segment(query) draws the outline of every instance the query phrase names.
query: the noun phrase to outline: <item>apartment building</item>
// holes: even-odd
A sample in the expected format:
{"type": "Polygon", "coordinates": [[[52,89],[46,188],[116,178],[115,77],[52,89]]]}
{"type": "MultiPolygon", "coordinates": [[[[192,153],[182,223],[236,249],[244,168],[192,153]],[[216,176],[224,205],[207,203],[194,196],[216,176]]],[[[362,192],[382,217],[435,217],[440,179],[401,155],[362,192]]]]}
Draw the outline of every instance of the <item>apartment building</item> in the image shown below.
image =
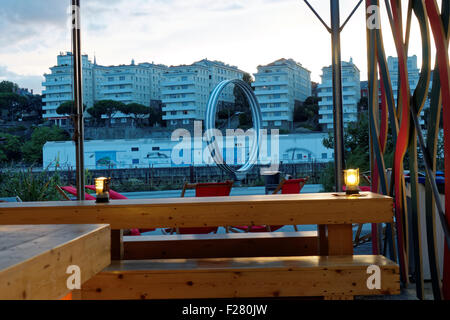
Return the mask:
{"type": "Polygon", "coordinates": [[[251,85],[254,87],[257,98],[261,108],[263,120],[263,127],[268,128],[291,129],[293,125],[293,117],[295,102],[296,100],[301,102],[305,101],[307,97],[311,96],[311,80],[310,76],[311,72],[292,59],[285,59],[283,58],[266,65],[258,66],[257,68],[258,72],[254,74],[255,82],[251,85]]]}
{"type": "MultiPolygon", "coordinates": [[[[73,100],[73,58],[72,53],[68,52],[66,54],[60,53],[57,57],[57,65],[50,68],[51,74],[44,74],[45,81],[41,84],[46,88],[42,91],[43,96],[43,118],[53,122],[57,125],[65,125],[67,120],[67,116],[63,116],[56,113],[56,110],[62,103],[73,100]]],[[[93,78],[94,70],[93,63],[89,60],[87,55],[82,55],[82,61],[83,103],[88,107],[92,107],[94,102],[94,95],[93,78]]]]}
{"type": "MultiPolygon", "coordinates": [[[[420,71],[417,65],[417,55],[408,56],[407,60],[408,78],[410,89],[412,94],[417,87],[420,76],[420,71]]],[[[391,81],[394,98],[394,100],[397,104],[398,98],[399,89],[398,82],[399,84],[398,61],[398,57],[389,56],[387,59],[388,65],[391,81]]],[[[428,99],[424,106],[422,110],[421,115],[419,121],[421,125],[425,125],[424,118],[424,112],[425,108],[429,107],[429,103],[428,99]]]]}
{"type": "MultiPolygon", "coordinates": [[[[225,80],[234,79],[242,79],[244,72],[233,66],[228,65],[222,62],[204,59],[189,65],[183,65],[170,67],[163,75],[163,80],[161,84],[161,91],[163,106],[163,120],[167,121],[168,127],[175,128],[186,128],[191,129],[195,120],[203,121],[205,116],[207,102],[212,91],[217,84],[225,80]]],[[[223,102],[234,103],[233,86],[229,85],[223,93],[220,98],[223,102]]]]}
{"type": "MultiPolygon", "coordinates": [[[[129,65],[107,66],[98,65],[95,58],[93,63],[89,60],[87,55],[83,55],[82,59],[83,85],[83,102],[88,109],[93,106],[96,100],[111,100],[120,101],[126,104],[131,103],[138,103],[146,106],[150,106],[152,101],[161,101],[161,91],[160,87],[162,75],[169,67],[152,63],[143,63],[135,64],[134,59],[129,65]]],[[[72,54],[69,52],[65,54],[61,53],[57,58],[57,66],[51,67],[51,73],[43,75],[46,79],[43,85],[45,89],[42,93],[46,95],[43,100],[44,119],[50,120],[54,122],[58,125],[65,125],[67,120],[67,116],[57,114],[56,110],[61,103],[68,101],[73,100],[72,83],[73,83],[72,54]]],[[[127,122],[128,116],[118,113],[114,115],[115,121],[127,122]]]]}
{"type": "MultiPolygon", "coordinates": [[[[356,122],[358,118],[358,104],[361,97],[360,76],[360,72],[356,65],[353,62],[351,57],[349,62],[343,61],[342,64],[342,74],[343,118],[344,127],[351,122],[356,122]]],[[[324,130],[333,130],[333,97],[332,74],[332,69],[331,65],[326,67],[322,68],[321,83],[319,86],[319,92],[318,96],[322,98],[319,104],[319,122],[324,130]]]]}

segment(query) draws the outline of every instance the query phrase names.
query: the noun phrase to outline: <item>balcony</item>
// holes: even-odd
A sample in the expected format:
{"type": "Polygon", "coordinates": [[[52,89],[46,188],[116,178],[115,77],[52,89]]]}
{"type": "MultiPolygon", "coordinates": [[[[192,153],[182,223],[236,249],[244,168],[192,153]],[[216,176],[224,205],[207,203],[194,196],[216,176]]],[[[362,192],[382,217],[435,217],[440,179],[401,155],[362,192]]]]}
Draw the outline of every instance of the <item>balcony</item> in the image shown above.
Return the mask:
{"type": "Polygon", "coordinates": [[[194,85],[197,83],[193,80],[180,80],[178,81],[162,81],[161,84],[162,87],[174,86],[189,85],[194,85]]]}
{"type": "Polygon", "coordinates": [[[287,88],[285,89],[270,89],[260,90],[256,89],[255,91],[255,95],[258,96],[268,95],[273,94],[289,94],[289,90],[287,88]]]}
{"type": "Polygon", "coordinates": [[[256,88],[262,86],[282,85],[288,85],[289,83],[289,81],[287,80],[281,80],[277,81],[268,81],[264,82],[260,81],[256,81],[252,83],[252,86],[256,88]]]}
{"type": "Polygon", "coordinates": [[[167,88],[161,91],[162,96],[163,95],[178,94],[196,94],[197,92],[195,88],[196,87],[192,87],[192,88],[185,89],[181,89],[171,90],[167,89],[167,88]]]}
{"type": "Polygon", "coordinates": [[[269,98],[264,96],[261,96],[257,97],[259,103],[288,103],[290,102],[289,98],[269,98]]]}

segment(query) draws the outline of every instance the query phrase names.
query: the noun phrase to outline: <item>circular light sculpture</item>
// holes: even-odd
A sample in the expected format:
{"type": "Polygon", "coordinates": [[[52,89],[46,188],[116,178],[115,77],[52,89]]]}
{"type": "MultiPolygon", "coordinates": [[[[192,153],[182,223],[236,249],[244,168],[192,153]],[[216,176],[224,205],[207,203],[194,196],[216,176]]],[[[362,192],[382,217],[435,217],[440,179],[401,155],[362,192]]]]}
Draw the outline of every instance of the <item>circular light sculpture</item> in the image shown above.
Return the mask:
{"type": "Polygon", "coordinates": [[[239,180],[243,178],[246,172],[250,170],[258,160],[259,149],[261,137],[262,116],[259,104],[255,95],[251,87],[244,81],[237,79],[225,80],[219,83],[212,92],[210,96],[207,104],[205,121],[205,125],[207,144],[213,158],[217,166],[223,170],[233,175],[239,180]],[[253,144],[249,153],[249,156],[245,164],[237,170],[235,170],[226,164],[219,149],[213,133],[215,130],[215,121],[218,101],[221,93],[228,84],[233,84],[242,90],[248,102],[251,109],[253,125],[253,144]],[[219,155],[215,153],[219,151],[219,155]]]}

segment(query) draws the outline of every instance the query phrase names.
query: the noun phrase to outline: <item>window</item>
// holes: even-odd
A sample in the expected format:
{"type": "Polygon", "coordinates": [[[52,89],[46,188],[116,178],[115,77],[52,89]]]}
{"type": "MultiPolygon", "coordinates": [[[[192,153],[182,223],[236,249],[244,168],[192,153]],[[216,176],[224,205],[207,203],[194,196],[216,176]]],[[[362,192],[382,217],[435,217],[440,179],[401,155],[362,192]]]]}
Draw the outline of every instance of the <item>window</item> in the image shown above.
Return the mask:
{"type": "Polygon", "coordinates": [[[160,149],[160,147],[152,147],[152,151],[159,151],[160,149]]]}
{"type": "Polygon", "coordinates": [[[132,164],[139,164],[139,159],[132,159],[132,164]]]}
{"type": "Polygon", "coordinates": [[[131,150],[132,152],[136,152],[139,151],[139,147],[132,147],[131,150]]]}

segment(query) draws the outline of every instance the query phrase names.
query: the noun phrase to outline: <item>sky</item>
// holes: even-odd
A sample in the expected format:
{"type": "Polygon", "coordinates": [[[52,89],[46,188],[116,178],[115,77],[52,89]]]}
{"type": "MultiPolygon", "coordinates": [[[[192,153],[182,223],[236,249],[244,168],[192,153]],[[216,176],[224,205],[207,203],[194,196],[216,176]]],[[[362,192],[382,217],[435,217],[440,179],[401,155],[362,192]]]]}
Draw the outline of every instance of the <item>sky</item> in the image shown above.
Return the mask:
{"type": "MultiPolygon", "coordinates": [[[[311,71],[311,81],[320,82],[321,68],[331,64],[331,39],[329,34],[302,0],[81,0],[82,51],[92,60],[95,54],[98,64],[105,65],[129,64],[133,58],[137,62],[154,62],[168,65],[189,64],[204,58],[223,61],[250,73],[255,73],[258,65],[264,65],[280,58],[292,58],[311,71]]],[[[56,65],[56,56],[61,52],[71,51],[69,5],[71,0],[1,0],[0,9],[0,80],[8,80],[16,82],[22,87],[33,89],[37,94],[42,91],[43,73],[50,73],[49,67],[56,65]]],[[[361,80],[367,79],[367,64],[365,18],[364,6],[362,5],[341,33],[342,60],[348,61],[351,56],[361,72],[361,80]]],[[[397,56],[383,4],[381,8],[383,33],[387,55],[397,56]]],[[[421,49],[417,23],[413,18],[409,54],[417,54],[420,68],[421,49]]],[[[311,4],[329,25],[330,20],[328,0],[309,0],[311,4]]],[[[341,24],[358,2],[358,0],[341,0],[341,24]]],[[[406,7],[408,1],[402,1],[406,7]]]]}

